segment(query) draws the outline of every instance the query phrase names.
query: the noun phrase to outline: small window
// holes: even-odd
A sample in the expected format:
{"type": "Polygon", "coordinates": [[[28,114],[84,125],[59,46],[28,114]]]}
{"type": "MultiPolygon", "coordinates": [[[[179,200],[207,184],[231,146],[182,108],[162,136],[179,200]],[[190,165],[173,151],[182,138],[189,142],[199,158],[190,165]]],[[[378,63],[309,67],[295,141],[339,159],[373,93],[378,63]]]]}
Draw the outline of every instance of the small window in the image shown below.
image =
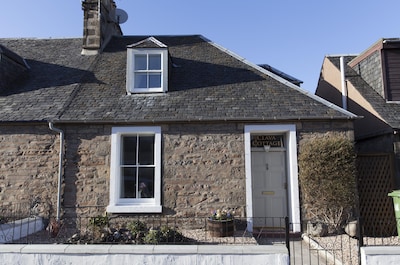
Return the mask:
{"type": "Polygon", "coordinates": [[[168,68],[167,63],[167,49],[136,49],[128,48],[127,82],[127,90],[128,94],[135,93],[163,92],[167,91],[168,68]]]}
{"type": "Polygon", "coordinates": [[[112,128],[111,163],[110,200],[110,204],[107,208],[107,212],[161,212],[161,170],[160,166],[161,152],[161,134],[160,127],[116,127],[112,128]]]}

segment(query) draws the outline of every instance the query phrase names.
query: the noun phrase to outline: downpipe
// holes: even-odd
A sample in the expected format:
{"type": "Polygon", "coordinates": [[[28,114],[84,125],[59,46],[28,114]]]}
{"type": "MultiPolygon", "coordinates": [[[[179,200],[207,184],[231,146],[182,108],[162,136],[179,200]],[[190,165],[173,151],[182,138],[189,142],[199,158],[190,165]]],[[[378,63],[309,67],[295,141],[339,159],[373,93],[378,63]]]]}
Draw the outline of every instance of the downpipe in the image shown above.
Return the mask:
{"type": "Polygon", "coordinates": [[[61,129],[54,127],[53,123],[49,121],[49,129],[53,131],[59,133],[60,140],[59,157],[58,177],[58,181],[57,198],[57,209],[56,222],[59,222],[60,218],[61,204],[61,191],[62,181],[63,169],[64,149],[64,133],[61,129]]]}
{"type": "Polygon", "coordinates": [[[340,59],[340,65],[341,83],[342,101],[342,108],[346,110],[347,110],[347,103],[348,91],[346,82],[345,67],[344,56],[341,56],[340,59]]]}

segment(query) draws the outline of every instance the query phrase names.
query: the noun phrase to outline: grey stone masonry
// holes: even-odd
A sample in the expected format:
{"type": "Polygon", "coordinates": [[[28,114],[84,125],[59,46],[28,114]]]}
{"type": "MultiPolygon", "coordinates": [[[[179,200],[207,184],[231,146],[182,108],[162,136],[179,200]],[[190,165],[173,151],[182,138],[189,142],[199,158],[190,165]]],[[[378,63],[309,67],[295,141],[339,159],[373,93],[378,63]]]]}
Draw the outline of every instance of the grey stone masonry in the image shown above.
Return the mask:
{"type": "Polygon", "coordinates": [[[93,51],[95,54],[102,49],[105,44],[109,41],[112,36],[118,36],[122,35],[121,29],[116,21],[115,11],[116,7],[114,0],[86,0],[82,2],[84,14],[83,44],[83,55],[88,53],[84,51],[93,51]]]}
{"type": "Polygon", "coordinates": [[[215,209],[234,209],[238,215],[243,215],[245,211],[245,182],[244,159],[244,147],[243,126],[236,124],[211,124],[185,125],[168,125],[163,132],[164,138],[164,174],[163,178],[164,200],[164,207],[167,212],[176,213],[180,216],[190,217],[195,216],[205,216],[215,209]]]}
{"type": "MultiPolygon", "coordinates": [[[[176,123],[174,124],[161,124],[162,132],[162,201],[164,215],[187,217],[203,217],[209,215],[212,210],[220,208],[228,208],[235,209],[237,216],[245,216],[246,199],[245,184],[244,123],[176,123]]],[[[55,215],[57,198],[59,143],[59,136],[45,125],[0,126],[0,151],[3,158],[0,169],[0,199],[3,204],[27,201],[37,204],[38,214],[46,218],[55,215]]],[[[65,133],[64,179],[62,187],[62,217],[93,216],[104,213],[109,200],[111,133],[112,125],[68,125],[56,124],[56,127],[63,129],[65,133]]],[[[353,140],[352,121],[310,122],[297,122],[299,150],[303,142],[312,140],[317,137],[327,137],[331,134],[342,134],[353,140]]]]}
{"type": "Polygon", "coordinates": [[[57,183],[59,142],[57,135],[51,132],[46,125],[41,126],[39,125],[17,126],[0,126],[0,155],[2,158],[0,166],[0,201],[3,206],[9,204],[16,204],[24,202],[29,202],[33,207],[35,203],[39,203],[37,210],[39,215],[48,216],[53,213],[57,198],[57,183]]]}

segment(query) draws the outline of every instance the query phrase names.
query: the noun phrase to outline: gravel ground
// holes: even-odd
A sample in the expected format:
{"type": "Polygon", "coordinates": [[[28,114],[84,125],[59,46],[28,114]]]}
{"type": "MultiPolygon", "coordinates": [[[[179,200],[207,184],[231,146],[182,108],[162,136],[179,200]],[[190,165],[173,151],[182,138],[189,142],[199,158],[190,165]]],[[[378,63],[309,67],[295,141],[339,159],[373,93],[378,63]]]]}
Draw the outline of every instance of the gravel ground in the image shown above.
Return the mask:
{"type": "MultiPolygon", "coordinates": [[[[346,233],[341,235],[334,236],[316,237],[312,239],[317,243],[323,248],[322,252],[326,252],[331,253],[333,257],[342,262],[342,264],[355,265],[359,265],[359,253],[358,240],[349,236],[346,233]]],[[[391,237],[364,237],[364,246],[400,246],[400,241],[396,235],[391,237]]],[[[325,253],[319,253],[323,255],[325,253]]]]}

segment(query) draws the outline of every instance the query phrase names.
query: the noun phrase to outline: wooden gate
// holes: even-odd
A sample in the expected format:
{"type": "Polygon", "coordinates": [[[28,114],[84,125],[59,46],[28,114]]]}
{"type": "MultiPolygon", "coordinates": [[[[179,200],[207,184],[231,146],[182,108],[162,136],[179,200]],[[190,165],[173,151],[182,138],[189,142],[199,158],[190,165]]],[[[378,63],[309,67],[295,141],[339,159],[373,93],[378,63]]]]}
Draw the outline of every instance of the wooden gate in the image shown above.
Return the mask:
{"type": "Polygon", "coordinates": [[[382,153],[378,154],[357,154],[358,185],[360,206],[360,216],[362,217],[364,225],[364,234],[374,236],[389,236],[396,233],[396,223],[394,213],[392,198],[388,197],[388,193],[392,192],[395,186],[394,178],[393,155],[386,153],[382,153]]]}

